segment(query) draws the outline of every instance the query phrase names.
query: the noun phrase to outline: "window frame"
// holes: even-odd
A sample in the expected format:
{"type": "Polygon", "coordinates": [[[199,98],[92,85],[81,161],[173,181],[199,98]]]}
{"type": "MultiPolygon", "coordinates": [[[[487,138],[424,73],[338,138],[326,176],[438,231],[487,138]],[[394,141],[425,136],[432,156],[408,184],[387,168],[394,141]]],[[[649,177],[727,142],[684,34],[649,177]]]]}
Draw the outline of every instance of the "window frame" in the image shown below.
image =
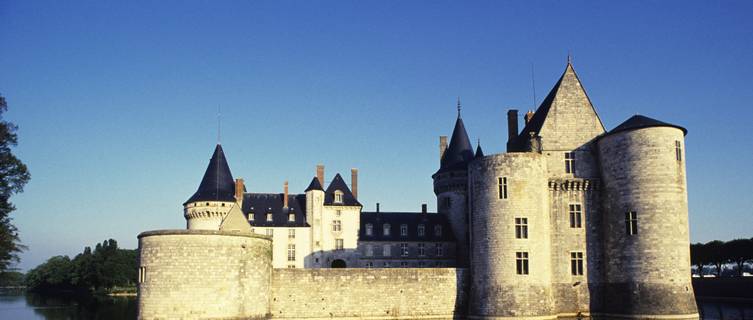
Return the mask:
{"type": "Polygon", "coordinates": [[[401,251],[401,255],[402,257],[406,257],[409,256],[409,248],[408,243],[401,243],[400,246],[401,251]]]}
{"type": "Polygon", "coordinates": [[[514,218],[515,222],[515,235],[516,239],[528,239],[528,218],[526,217],[516,217],[514,218]]]}
{"type": "Polygon", "coordinates": [[[519,275],[529,275],[529,253],[527,252],[516,252],[516,274],[519,275]]]}
{"type": "Polygon", "coordinates": [[[568,209],[570,221],[570,228],[582,228],[583,212],[583,207],[581,203],[571,203],[568,205],[568,209]]]}
{"type": "Polygon", "coordinates": [[[571,276],[584,276],[584,263],[585,257],[583,251],[570,251],[571,265],[571,276]]]}
{"type": "Polygon", "coordinates": [[[625,213],[626,233],[629,236],[633,236],[638,234],[638,221],[637,212],[632,210],[625,213]]]}
{"type": "Polygon", "coordinates": [[[509,194],[508,193],[508,182],[507,177],[498,177],[498,198],[503,200],[508,199],[509,194]]]}
{"type": "Polygon", "coordinates": [[[576,170],[575,171],[576,153],[573,151],[569,152],[565,152],[564,154],[565,168],[565,173],[570,174],[575,174],[576,170]]]}

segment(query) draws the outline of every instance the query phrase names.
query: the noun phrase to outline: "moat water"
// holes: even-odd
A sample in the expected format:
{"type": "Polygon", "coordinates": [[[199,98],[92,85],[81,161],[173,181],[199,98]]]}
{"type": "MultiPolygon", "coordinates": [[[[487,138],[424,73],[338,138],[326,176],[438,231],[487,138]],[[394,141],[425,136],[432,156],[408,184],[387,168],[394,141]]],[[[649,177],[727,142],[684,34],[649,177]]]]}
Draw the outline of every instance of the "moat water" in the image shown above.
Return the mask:
{"type": "MultiPolygon", "coordinates": [[[[137,305],[135,297],[118,297],[99,299],[80,299],[44,296],[18,291],[8,291],[0,290],[0,319],[16,319],[20,320],[35,319],[41,320],[108,319],[116,320],[127,319],[136,319],[137,313],[137,305]]],[[[699,311],[703,320],[753,320],[753,303],[738,303],[707,301],[698,301],[699,311]]]]}

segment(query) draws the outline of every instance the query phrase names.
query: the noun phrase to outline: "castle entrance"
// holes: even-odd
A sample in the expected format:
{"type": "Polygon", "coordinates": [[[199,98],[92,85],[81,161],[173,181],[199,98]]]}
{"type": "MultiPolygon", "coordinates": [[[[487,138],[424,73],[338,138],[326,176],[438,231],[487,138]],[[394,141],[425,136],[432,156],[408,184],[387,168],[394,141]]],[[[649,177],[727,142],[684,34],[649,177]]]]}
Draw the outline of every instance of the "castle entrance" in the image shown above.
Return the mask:
{"type": "Polygon", "coordinates": [[[331,264],[331,268],[346,268],[346,263],[344,260],[340,259],[335,259],[331,264]]]}

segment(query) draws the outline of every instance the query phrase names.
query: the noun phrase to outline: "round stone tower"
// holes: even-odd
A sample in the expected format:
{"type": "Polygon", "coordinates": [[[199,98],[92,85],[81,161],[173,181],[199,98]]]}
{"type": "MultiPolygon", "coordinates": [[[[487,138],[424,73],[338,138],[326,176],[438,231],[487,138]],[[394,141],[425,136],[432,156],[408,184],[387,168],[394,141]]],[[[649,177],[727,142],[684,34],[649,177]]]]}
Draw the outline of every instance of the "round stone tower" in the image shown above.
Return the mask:
{"type": "Polygon", "coordinates": [[[467,196],[468,182],[467,167],[474,157],[473,150],[462,120],[458,110],[458,115],[449,146],[440,145],[440,169],[432,176],[434,183],[434,191],[437,198],[437,211],[441,214],[446,214],[456,239],[457,261],[459,267],[467,267],[468,259],[468,211],[467,196]]]}
{"type": "Polygon", "coordinates": [[[183,204],[184,208],[184,216],[187,222],[187,229],[218,230],[223,220],[236,202],[236,187],[223,151],[221,145],[217,144],[216,148],[197,191],[183,204]]]}
{"type": "Polygon", "coordinates": [[[469,182],[471,186],[470,243],[471,259],[470,263],[471,279],[468,315],[472,318],[489,319],[511,318],[515,317],[543,319],[556,317],[552,290],[551,267],[551,224],[550,220],[545,157],[538,153],[505,153],[478,158],[469,165],[469,182]]]}
{"type": "Polygon", "coordinates": [[[654,319],[669,318],[698,318],[691,280],[689,246],[688,209],[684,146],[685,128],[637,115],[623,123],[598,140],[598,146],[604,189],[605,280],[604,312],[617,315],[649,317],[654,319]]]}

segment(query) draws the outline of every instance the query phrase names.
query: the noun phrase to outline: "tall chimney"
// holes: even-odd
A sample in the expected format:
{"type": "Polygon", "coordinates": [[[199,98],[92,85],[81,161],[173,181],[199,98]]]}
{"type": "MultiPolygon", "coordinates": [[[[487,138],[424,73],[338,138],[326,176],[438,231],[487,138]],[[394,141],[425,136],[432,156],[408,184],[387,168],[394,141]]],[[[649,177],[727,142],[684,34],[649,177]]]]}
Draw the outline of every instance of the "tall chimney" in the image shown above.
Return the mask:
{"type": "Polygon", "coordinates": [[[379,213],[380,211],[380,204],[378,203],[376,203],[376,213],[379,213]]]}
{"type": "Polygon", "coordinates": [[[351,171],[351,190],[354,197],[356,200],[358,197],[358,169],[356,168],[352,168],[351,171]]]}
{"type": "Polygon", "coordinates": [[[285,181],[284,183],[284,187],[283,204],[283,208],[288,208],[288,181],[285,181]]]}
{"type": "Polygon", "coordinates": [[[244,191],[244,180],[241,178],[239,178],[235,180],[235,198],[238,202],[242,201],[242,199],[244,191]]]}
{"type": "Polygon", "coordinates": [[[512,109],[508,111],[507,115],[508,125],[508,142],[512,141],[517,137],[518,133],[518,110],[512,109]]]}
{"type": "Polygon", "coordinates": [[[421,212],[422,214],[426,214],[428,212],[427,208],[427,204],[422,204],[421,207],[421,212]]]}
{"type": "Polygon", "coordinates": [[[439,138],[440,140],[439,144],[440,152],[439,154],[440,162],[448,146],[447,140],[447,136],[440,136],[439,138]]]}
{"type": "Polygon", "coordinates": [[[316,174],[317,178],[319,181],[320,185],[324,188],[324,165],[322,164],[318,164],[316,167],[316,174]]]}
{"type": "Polygon", "coordinates": [[[529,123],[532,118],[534,114],[534,112],[530,110],[528,110],[524,117],[526,126],[529,123]]]}

